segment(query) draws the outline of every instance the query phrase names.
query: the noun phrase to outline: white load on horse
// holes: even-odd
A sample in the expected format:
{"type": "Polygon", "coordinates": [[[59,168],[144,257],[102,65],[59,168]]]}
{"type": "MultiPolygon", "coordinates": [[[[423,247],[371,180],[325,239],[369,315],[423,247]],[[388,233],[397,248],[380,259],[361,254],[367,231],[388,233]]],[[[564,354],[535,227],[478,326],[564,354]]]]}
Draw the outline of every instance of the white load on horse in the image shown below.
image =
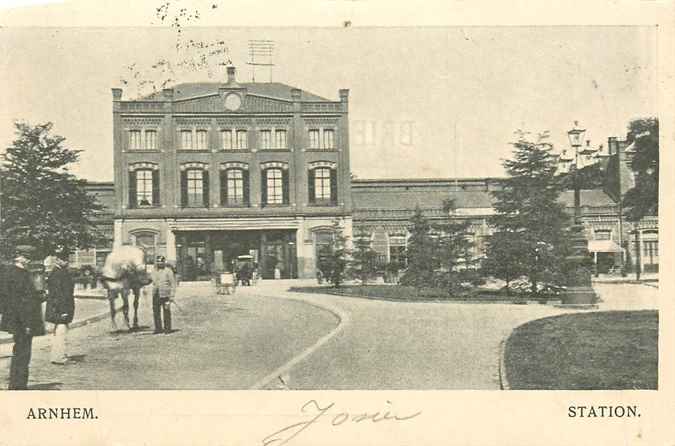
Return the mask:
{"type": "Polygon", "coordinates": [[[123,300],[123,314],[127,328],[131,329],[129,322],[128,294],[132,290],[134,294],[134,313],[133,328],[138,328],[138,309],[141,287],[150,283],[149,276],[146,272],[146,267],[144,262],[145,254],[139,247],[123,245],[115,248],[107,257],[101,273],[101,279],[104,286],[108,291],[108,298],[110,302],[111,318],[113,330],[117,330],[116,319],[115,300],[120,295],[123,300]]]}

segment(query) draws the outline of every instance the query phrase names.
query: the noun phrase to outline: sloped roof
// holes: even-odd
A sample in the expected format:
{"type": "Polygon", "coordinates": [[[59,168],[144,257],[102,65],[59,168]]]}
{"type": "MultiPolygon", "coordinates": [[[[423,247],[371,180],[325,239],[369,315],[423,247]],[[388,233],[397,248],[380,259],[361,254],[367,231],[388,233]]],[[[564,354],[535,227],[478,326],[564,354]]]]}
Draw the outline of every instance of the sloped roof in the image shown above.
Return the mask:
{"type": "Polygon", "coordinates": [[[422,209],[442,209],[444,200],[453,199],[456,207],[461,208],[492,208],[493,199],[490,193],[485,191],[391,191],[372,189],[364,189],[352,188],[353,208],[358,209],[414,209],[418,206],[422,209]]]}
{"type": "MultiPolygon", "coordinates": [[[[290,101],[292,100],[291,94],[291,90],[296,88],[283,83],[273,82],[267,83],[239,83],[236,85],[247,88],[247,94],[265,96],[290,101]]],[[[181,100],[196,97],[204,96],[218,93],[218,88],[227,84],[217,82],[200,82],[196,83],[183,83],[173,86],[174,92],[174,100],[181,100]]],[[[319,102],[332,102],[330,100],[306,91],[301,90],[300,101],[319,102]]],[[[162,92],[155,92],[137,100],[163,100],[162,92]]]]}
{"type": "MultiPolygon", "coordinates": [[[[605,206],[612,206],[617,205],[615,201],[601,189],[594,189],[590,190],[581,190],[580,201],[582,206],[598,207],[605,206]]],[[[568,190],[570,191],[563,191],[560,196],[560,201],[564,203],[568,207],[574,207],[574,191],[568,190]]]]}

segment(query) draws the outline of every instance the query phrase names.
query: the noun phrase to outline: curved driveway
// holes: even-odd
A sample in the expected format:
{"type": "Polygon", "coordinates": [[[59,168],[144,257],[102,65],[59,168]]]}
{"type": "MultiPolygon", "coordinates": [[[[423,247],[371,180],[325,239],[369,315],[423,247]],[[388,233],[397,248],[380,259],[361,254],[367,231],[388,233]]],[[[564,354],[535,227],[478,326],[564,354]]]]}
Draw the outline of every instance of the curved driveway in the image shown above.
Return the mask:
{"type": "Polygon", "coordinates": [[[349,315],[349,321],[344,328],[314,352],[292,368],[284,380],[290,389],[354,389],[498,389],[499,343],[517,326],[529,320],[562,313],[567,311],[544,305],[471,304],[455,303],[410,303],[381,301],[344,297],[285,292],[281,283],[263,282],[254,287],[241,289],[242,294],[271,298],[300,299],[319,305],[329,303],[349,315]]]}

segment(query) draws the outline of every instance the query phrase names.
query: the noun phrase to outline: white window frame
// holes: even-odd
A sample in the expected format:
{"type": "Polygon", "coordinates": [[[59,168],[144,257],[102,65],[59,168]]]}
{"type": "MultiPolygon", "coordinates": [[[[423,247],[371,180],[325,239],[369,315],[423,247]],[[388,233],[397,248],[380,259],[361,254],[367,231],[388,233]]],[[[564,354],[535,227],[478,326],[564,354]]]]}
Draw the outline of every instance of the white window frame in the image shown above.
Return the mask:
{"type": "Polygon", "coordinates": [[[275,148],[273,142],[273,129],[259,129],[258,132],[259,139],[258,144],[259,148],[263,150],[267,150],[275,148]]]}
{"type": "Polygon", "coordinates": [[[202,207],[204,204],[204,169],[192,168],[186,170],[187,182],[187,207],[202,207]],[[199,184],[201,187],[194,187],[194,184],[199,184]],[[194,175],[199,172],[198,178],[194,175]],[[197,201],[196,197],[200,198],[197,201]],[[194,192],[198,190],[198,193],[194,192]]]}
{"type": "Polygon", "coordinates": [[[247,150],[248,148],[248,130],[244,129],[237,129],[235,132],[235,146],[237,150],[247,150]]]}
{"type": "Polygon", "coordinates": [[[266,204],[283,204],[283,170],[280,168],[268,168],[266,171],[266,183],[267,191],[266,204]]]}
{"type": "Polygon", "coordinates": [[[233,150],[235,147],[235,138],[232,129],[221,129],[221,148],[224,150],[233,150]]]}
{"type": "Polygon", "coordinates": [[[321,143],[321,129],[317,128],[312,128],[308,129],[308,148],[313,149],[320,149],[321,143]],[[316,135],[315,137],[312,135],[316,135]]]}
{"type": "Polygon", "coordinates": [[[274,129],[274,144],[277,149],[288,149],[288,133],[286,129],[274,129]]]}
{"type": "Polygon", "coordinates": [[[194,137],[192,129],[181,129],[179,133],[180,133],[180,144],[181,150],[193,150],[194,146],[194,137]],[[189,144],[185,143],[189,142],[189,144]]]}
{"type": "Polygon", "coordinates": [[[228,205],[239,204],[244,204],[244,170],[240,168],[231,168],[226,170],[227,191],[226,202],[228,205]]]}
{"type": "Polygon", "coordinates": [[[318,167],[314,169],[314,197],[317,202],[325,202],[331,199],[331,169],[327,167],[318,167]],[[324,175],[320,176],[320,173],[324,175]]]}
{"type": "Polygon", "coordinates": [[[157,130],[153,129],[149,129],[144,131],[144,150],[157,150],[157,144],[158,134],[157,130]]]}
{"type": "Polygon", "coordinates": [[[138,169],[135,171],[136,177],[136,202],[139,207],[146,207],[153,206],[153,169],[138,169]],[[148,204],[142,204],[143,199],[147,200],[148,204]]]}
{"type": "Polygon", "coordinates": [[[209,150],[209,133],[207,129],[196,129],[193,142],[195,150],[209,150]]]}
{"type": "Polygon", "coordinates": [[[142,130],[138,129],[132,129],[128,131],[129,135],[128,145],[130,150],[143,150],[143,134],[142,130]]]}

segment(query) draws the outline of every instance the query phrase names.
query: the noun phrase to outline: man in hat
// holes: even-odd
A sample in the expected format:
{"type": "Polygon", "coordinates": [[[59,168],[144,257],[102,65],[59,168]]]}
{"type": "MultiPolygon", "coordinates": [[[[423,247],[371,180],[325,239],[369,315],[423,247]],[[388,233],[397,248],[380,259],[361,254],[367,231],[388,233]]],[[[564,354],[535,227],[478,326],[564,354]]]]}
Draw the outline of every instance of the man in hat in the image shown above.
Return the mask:
{"type": "Polygon", "coordinates": [[[171,314],[170,305],[175,295],[176,283],[173,270],[166,267],[166,259],[162,256],[157,256],[155,264],[157,268],[152,272],[153,294],[153,313],[155,329],[153,333],[171,333],[171,314]],[[162,315],[163,317],[163,325],[162,322],[162,315]]]}
{"type": "Polygon", "coordinates": [[[73,278],[68,270],[67,253],[64,249],[57,248],[55,255],[45,259],[45,270],[49,275],[47,281],[47,288],[48,292],[45,316],[46,321],[54,324],[54,329],[50,359],[53,364],[62,365],[69,363],[66,351],[66,339],[68,328],[74,317],[75,306],[73,278]]]}
{"type": "Polygon", "coordinates": [[[16,254],[13,265],[7,268],[4,275],[4,285],[5,303],[0,324],[0,330],[8,332],[13,334],[14,343],[10,369],[9,390],[27,390],[29,367],[32,351],[32,340],[34,336],[41,336],[45,334],[41,305],[43,298],[41,291],[37,291],[35,278],[29,270],[30,258],[35,251],[32,246],[22,245],[16,248],[16,254]]]}

